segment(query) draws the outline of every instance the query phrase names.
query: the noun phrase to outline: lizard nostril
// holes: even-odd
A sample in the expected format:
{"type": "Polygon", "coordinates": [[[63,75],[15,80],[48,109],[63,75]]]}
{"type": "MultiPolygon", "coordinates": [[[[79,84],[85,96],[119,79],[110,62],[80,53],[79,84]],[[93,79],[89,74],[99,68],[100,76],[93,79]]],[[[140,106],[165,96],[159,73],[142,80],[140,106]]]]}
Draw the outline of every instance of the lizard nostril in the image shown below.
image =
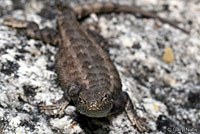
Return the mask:
{"type": "Polygon", "coordinates": [[[97,104],[97,102],[93,103],[88,106],[88,110],[90,111],[95,110],[100,110],[100,109],[97,104]]]}

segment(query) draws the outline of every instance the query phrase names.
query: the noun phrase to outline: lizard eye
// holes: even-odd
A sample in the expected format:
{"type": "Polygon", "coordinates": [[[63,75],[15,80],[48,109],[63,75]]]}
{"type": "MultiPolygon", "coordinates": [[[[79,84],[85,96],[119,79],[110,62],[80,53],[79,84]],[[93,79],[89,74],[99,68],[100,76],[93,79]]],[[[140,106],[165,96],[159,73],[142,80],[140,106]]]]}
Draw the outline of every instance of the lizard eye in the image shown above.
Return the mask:
{"type": "Polygon", "coordinates": [[[79,101],[80,103],[84,103],[85,105],[85,101],[81,98],[79,96],[79,101]]]}
{"type": "Polygon", "coordinates": [[[106,101],[108,99],[108,95],[106,93],[102,99],[102,101],[106,101]]]}
{"type": "Polygon", "coordinates": [[[79,93],[81,89],[81,88],[80,84],[76,83],[72,83],[70,86],[69,84],[68,91],[69,96],[74,97],[76,97],[79,93]]]}
{"type": "Polygon", "coordinates": [[[102,101],[106,101],[108,99],[105,97],[103,97],[102,101]]]}

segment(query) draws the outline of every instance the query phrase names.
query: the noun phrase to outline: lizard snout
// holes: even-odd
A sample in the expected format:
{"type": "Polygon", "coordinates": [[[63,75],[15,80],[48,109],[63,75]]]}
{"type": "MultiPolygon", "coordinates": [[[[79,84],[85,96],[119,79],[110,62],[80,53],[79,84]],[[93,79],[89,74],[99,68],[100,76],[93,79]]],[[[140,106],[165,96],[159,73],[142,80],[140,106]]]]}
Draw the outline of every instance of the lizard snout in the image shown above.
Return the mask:
{"type": "Polygon", "coordinates": [[[106,117],[112,108],[112,103],[106,102],[108,103],[101,103],[96,101],[91,103],[85,104],[81,104],[77,105],[77,110],[81,113],[90,117],[106,117]]]}
{"type": "Polygon", "coordinates": [[[96,102],[90,103],[87,107],[88,111],[99,111],[104,109],[105,105],[102,105],[100,102],[99,104],[96,100],[96,102]]]}

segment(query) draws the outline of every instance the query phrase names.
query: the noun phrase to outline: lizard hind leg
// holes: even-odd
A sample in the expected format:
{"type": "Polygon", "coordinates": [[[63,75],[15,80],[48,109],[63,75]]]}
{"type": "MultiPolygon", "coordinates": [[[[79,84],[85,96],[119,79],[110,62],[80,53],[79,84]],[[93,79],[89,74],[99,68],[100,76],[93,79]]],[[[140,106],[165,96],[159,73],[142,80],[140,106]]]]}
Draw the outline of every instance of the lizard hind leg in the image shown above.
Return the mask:
{"type": "Polygon", "coordinates": [[[39,29],[38,23],[37,25],[36,23],[31,21],[20,20],[10,17],[12,18],[8,18],[3,21],[3,24],[8,26],[11,27],[18,29],[25,29],[26,35],[31,38],[40,40],[45,42],[48,43],[52,44],[57,45],[60,43],[60,37],[59,33],[55,29],[47,28],[47,27],[43,29],[39,29]]]}

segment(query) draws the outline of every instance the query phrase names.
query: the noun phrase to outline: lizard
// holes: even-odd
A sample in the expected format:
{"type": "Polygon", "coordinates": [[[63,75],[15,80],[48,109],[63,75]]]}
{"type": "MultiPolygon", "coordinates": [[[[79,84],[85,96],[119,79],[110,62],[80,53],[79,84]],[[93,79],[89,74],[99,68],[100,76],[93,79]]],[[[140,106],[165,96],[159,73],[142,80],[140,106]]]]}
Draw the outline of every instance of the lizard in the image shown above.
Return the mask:
{"type": "Polygon", "coordinates": [[[55,45],[58,45],[59,49],[56,55],[56,60],[55,64],[56,72],[58,75],[58,79],[64,92],[63,97],[50,106],[40,105],[39,108],[45,110],[50,110],[57,109],[60,113],[64,114],[64,109],[71,103],[75,106],[77,111],[84,115],[91,117],[98,118],[110,116],[121,111],[125,110],[131,123],[136,126],[138,130],[142,132],[151,130],[150,129],[147,124],[138,117],[134,106],[127,92],[123,91],[120,77],[118,72],[111,60],[107,52],[100,46],[98,41],[96,41],[93,35],[83,30],[78,21],[80,19],[87,16],[92,13],[126,12],[127,13],[138,13],[144,16],[157,19],[164,23],[167,23],[176,28],[179,29],[185,33],[189,33],[189,32],[166,19],[160,17],[152,13],[144,11],[136,7],[115,4],[111,2],[96,2],[92,3],[87,3],[81,4],[73,8],[69,7],[61,6],[61,4],[56,4],[56,8],[58,9],[58,16],[57,23],[58,29],[47,28],[39,29],[39,25],[34,22],[23,20],[19,20],[12,18],[8,18],[4,20],[3,24],[14,28],[25,29],[27,36],[36,39],[55,45]]]}

